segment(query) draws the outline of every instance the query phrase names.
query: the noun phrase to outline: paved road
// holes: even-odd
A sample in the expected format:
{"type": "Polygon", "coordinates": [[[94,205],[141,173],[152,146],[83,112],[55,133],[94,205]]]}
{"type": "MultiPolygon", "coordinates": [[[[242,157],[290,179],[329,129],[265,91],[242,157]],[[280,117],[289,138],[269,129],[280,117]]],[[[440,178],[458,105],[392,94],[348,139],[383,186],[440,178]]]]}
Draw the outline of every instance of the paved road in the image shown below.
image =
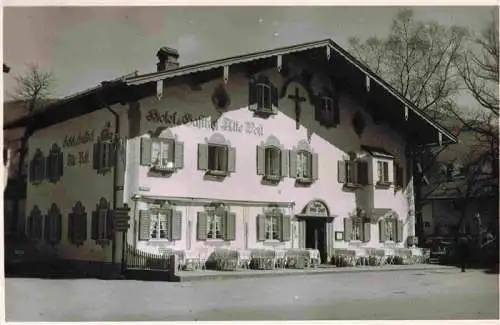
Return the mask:
{"type": "Polygon", "coordinates": [[[280,320],[407,319],[498,319],[498,276],[486,274],[481,271],[460,272],[454,269],[449,270],[382,272],[347,274],[332,274],[270,278],[241,279],[203,282],[179,283],[129,281],[20,279],[6,279],[6,321],[120,321],[259,320],[280,320]]]}

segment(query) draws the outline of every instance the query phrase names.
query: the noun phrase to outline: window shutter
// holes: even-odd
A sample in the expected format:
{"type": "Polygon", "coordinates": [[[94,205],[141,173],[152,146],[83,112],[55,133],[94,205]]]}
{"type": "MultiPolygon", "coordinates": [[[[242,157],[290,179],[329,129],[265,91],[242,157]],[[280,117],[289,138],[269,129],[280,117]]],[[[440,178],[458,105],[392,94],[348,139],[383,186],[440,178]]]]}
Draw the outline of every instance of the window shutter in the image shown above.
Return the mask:
{"type": "Polygon", "coordinates": [[[322,100],[321,96],[316,96],[314,97],[315,113],[315,120],[321,125],[325,124],[324,123],[322,113],[322,100]]]}
{"type": "Polygon", "coordinates": [[[68,216],[68,239],[70,243],[74,243],[76,238],[75,233],[75,223],[76,225],[75,219],[76,215],[72,213],[71,212],[68,216]]]}
{"type": "Polygon", "coordinates": [[[311,158],[312,162],[311,167],[312,170],[311,171],[312,179],[314,180],[318,180],[318,172],[319,174],[318,167],[319,169],[318,162],[318,154],[316,153],[311,153],[311,158]]]}
{"type": "Polygon", "coordinates": [[[368,162],[364,161],[361,161],[357,163],[359,170],[358,172],[360,185],[368,185],[368,162]]]}
{"type": "Polygon", "coordinates": [[[198,144],[198,170],[208,170],[208,145],[206,144],[198,144]]]}
{"type": "Polygon", "coordinates": [[[344,219],[344,241],[351,241],[352,235],[353,220],[351,218],[347,217],[345,218],[344,219]]]}
{"type": "Polygon", "coordinates": [[[360,183],[359,176],[359,168],[358,166],[359,162],[357,161],[350,161],[348,162],[351,166],[351,168],[353,175],[353,182],[354,184],[358,184],[360,183]]]}
{"type": "Polygon", "coordinates": [[[342,160],[339,160],[338,163],[338,182],[341,183],[346,183],[346,161],[342,160]]]}
{"type": "Polygon", "coordinates": [[[44,236],[43,236],[46,243],[50,243],[51,242],[51,238],[50,234],[51,234],[50,220],[52,216],[48,214],[44,216],[44,229],[43,234],[44,232],[44,236]]]}
{"type": "Polygon", "coordinates": [[[235,172],[236,170],[236,148],[234,147],[229,147],[227,153],[227,157],[228,161],[227,166],[227,171],[231,173],[235,172]]]}
{"type": "Polygon", "coordinates": [[[384,222],[385,222],[384,220],[380,220],[379,223],[379,241],[382,243],[386,241],[386,231],[384,222]]]}
{"type": "Polygon", "coordinates": [[[287,177],[289,173],[289,151],[285,149],[282,149],[280,154],[281,160],[281,176],[283,177],[287,177]]]}
{"type": "Polygon", "coordinates": [[[228,212],[230,213],[226,213],[226,219],[224,223],[225,225],[225,238],[223,238],[227,241],[234,241],[236,238],[236,213],[232,212],[228,212]]]}
{"type": "Polygon", "coordinates": [[[255,79],[251,78],[250,77],[249,84],[249,106],[257,104],[257,96],[256,83],[255,79]]]}
{"type": "Polygon", "coordinates": [[[289,153],[289,167],[290,165],[289,172],[289,177],[292,178],[296,178],[297,176],[297,151],[295,150],[290,150],[289,153]]]}
{"type": "Polygon", "coordinates": [[[151,218],[150,214],[148,210],[140,210],[139,213],[139,241],[146,241],[150,239],[150,226],[151,218]]]}
{"type": "Polygon", "coordinates": [[[36,234],[35,234],[37,239],[41,239],[42,237],[43,216],[41,215],[37,215],[36,218],[36,234]]]}
{"type": "Polygon", "coordinates": [[[286,241],[290,241],[291,235],[291,217],[287,215],[283,215],[282,217],[281,230],[281,241],[285,242],[286,241]]]}
{"type": "Polygon", "coordinates": [[[100,151],[101,147],[100,146],[100,142],[97,142],[93,144],[93,169],[98,170],[100,169],[99,162],[100,155],[100,151]]]}
{"type": "Polygon", "coordinates": [[[113,217],[113,211],[110,209],[107,210],[106,219],[106,238],[112,241],[114,232],[113,217]]]}
{"type": "Polygon", "coordinates": [[[79,215],[78,218],[79,221],[77,230],[78,236],[77,238],[83,242],[87,240],[87,217],[87,213],[82,214],[84,215],[79,215]]]}
{"type": "Polygon", "coordinates": [[[256,219],[257,223],[257,241],[265,241],[266,237],[265,220],[266,219],[265,215],[258,215],[256,219]]]}
{"type": "Polygon", "coordinates": [[[184,143],[182,142],[177,142],[176,140],[175,144],[174,155],[175,153],[174,164],[175,168],[180,169],[182,169],[184,165],[184,143]]]}
{"type": "Polygon", "coordinates": [[[279,101],[278,89],[277,88],[274,84],[270,83],[271,94],[273,110],[273,113],[277,114],[278,113],[279,101]]]}
{"type": "Polygon", "coordinates": [[[113,141],[109,141],[104,145],[106,145],[108,154],[107,156],[107,160],[105,163],[105,167],[112,167],[116,165],[117,155],[117,144],[113,141]]]}
{"type": "Polygon", "coordinates": [[[58,164],[59,170],[57,176],[59,177],[63,176],[64,168],[64,155],[61,151],[58,155],[58,160],[59,158],[58,164]]]}
{"type": "Polygon", "coordinates": [[[403,240],[403,224],[402,220],[397,219],[395,220],[396,226],[396,241],[398,242],[402,242],[403,240]]]}
{"type": "Polygon", "coordinates": [[[259,144],[256,148],[256,156],[257,162],[256,160],[257,168],[257,175],[265,175],[265,149],[263,146],[259,146],[259,144]]]}
{"type": "Polygon", "coordinates": [[[56,214],[58,215],[54,216],[56,219],[56,224],[57,226],[55,230],[56,232],[55,238],[57,242],[60,242],[62,237],[62,215],[60,214],[56,214]]]}
{"type": "Polygon", "coordinates": [[[99,231],[98,233],[99,228],[98,217],[98,213],[97,211],[93,211],[92,213],[91,232],[91,239],[96,240],[98,240],[99,235],[98,237],[99,231]]]}
{"type": "Polygon", "coordinates": [[[371,224],[368,222],[366,222],[362,225],[364,226],[363,233],[363,242],[369,242],[371,238],[371,224]]]}
{"type": "Polygon", "coordinates": [[[337,94],[335,94],[333,98],[333,125],[336,126],[340,124],[340,116],[339,99],[339,95],[337,94]]]}
{"type": "Polygon", "coordinates": [[[198,212],[197,215],[197,240],[201,241],[205,241],[207,238],[207,213],[205,212],[198,212]]]}
{"type": "Polygon", "coordinates": [[[35,168],[33,167],[35,167],[34,160],[31,160],[29,164],[29,180],[30,182],[34,182],[35,181],[34,172],[35,168]]]}
{"type": "MultiPolygon", "coordinates": [[[[386,162],[386,165],[387,167],[384,172],[387,172],[388,175],[387,176],[389,183],[394,183],[394,178],[393,169],[389,168],[389,162],[386,162]]],[[[391,161],[391,165],[395,164],[393,163],[395,162],[391,161]]]]}
{"type": "Polygon", "coordinates": [[[171,223],[170,221],[171,229],[171,236],[170,240],[181,240],[182,236],[182,212],[177,210],[173,210],[171,214],[171,223]]]}
{"type": "Polygon", "coordinates": [[[53,170],[51,162],[51,154],[43,159],[44,161],[45,167],[45,171],[44,178],[50,180],[54,179],[53,178],[53,170]]]}
{"type": "Polygon", "coordinates": [[[151,164],[152,146],[152,139],[148,138],[141,138],[141,151],[140,158],[142,167],[143,166],[148,166],[151,164]]]}

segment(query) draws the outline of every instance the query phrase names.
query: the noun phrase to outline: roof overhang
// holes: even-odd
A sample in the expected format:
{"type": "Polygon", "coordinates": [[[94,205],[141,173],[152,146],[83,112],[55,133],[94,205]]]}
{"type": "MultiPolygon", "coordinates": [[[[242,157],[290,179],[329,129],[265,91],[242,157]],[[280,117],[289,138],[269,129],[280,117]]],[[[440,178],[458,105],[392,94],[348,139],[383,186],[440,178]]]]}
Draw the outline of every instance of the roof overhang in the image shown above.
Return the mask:
{"type": "MultiPolygon", "coordinates": [[[[104,103],[127,101],[132,91],[139,95],[135,99],[152,95],[150,90],[155,91],[157,82],[161,80],[168,86],[186,82],[187,77],[197,76],[202,80],[209,80],[225,73],[231,73],[244,65],[257,62],[262,62],[277,66],[284,57],[295,55],[305,58],[322,57],[321,63],[334,75],[343,70],[346,75],[345,80],[353,80],[353,88],[361,88],[361,93],[365,88],[365,84],[371,93],[371,102],[373,107],[365,107],[373,113],[377,115],[392,127],[397,128],[399,132],[407,134],[411,132],[415,145],[427,146],[440,145],[457,142],[457,138],[444,127],[432,119],[383,80],[337,44],[329,39],[318,41],[236,56],[229,58],[184,66],[169,70],[141,75],[126,76],[105,86],[102,85],[78,95],[73,96],[54,104],[44,112],[40,112],[33,126],[34,129],[46,127],[50,124],[48,120],[52,120],[52,124],[101,108],[104,103]],[[83,101],[87,107],[84,111],[66,112],[75,110],[69,107],[73,103],[81,105],[83,101]],[[39,115],[44,122],[38,122],[39,115]],[[63,116],[55,117],[62,112],[63,116]]],[[[10,124],[4,128],[18,127],[27,122],[27,118],[10,124]]]]}

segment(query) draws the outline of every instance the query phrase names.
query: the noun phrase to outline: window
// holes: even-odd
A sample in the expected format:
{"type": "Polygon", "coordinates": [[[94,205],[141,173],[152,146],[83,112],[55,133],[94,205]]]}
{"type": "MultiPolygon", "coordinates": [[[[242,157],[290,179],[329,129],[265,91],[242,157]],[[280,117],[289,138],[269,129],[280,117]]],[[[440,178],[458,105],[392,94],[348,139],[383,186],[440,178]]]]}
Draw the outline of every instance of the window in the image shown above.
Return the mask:
{"type": "Polygon", "coordinates": [[[61,229],[62,217],[60,212],[57,206],[53,203],[50,208],[47,215],[45,217],[45,224],[44,229],[45,233],[44,235],[46,243],[52,244],[56,244],[60,242],[61,238],[61,229]]]}
{"type": "Polygon", "coordinates": [[[395,162],[394,163],[394,173],[396,181],[396,189],[400,189],[404,187],[404,172],[402,167],[399,163],[395,162]]]}
{"type": "Polygon", "coordinates": [[[386,236],[386,240],[391,241],[395,241],[395,225],[394,220],[390,219],[386,219],[385,222],[386,236]]]}
{"type": "Polygon", "coordinates": [[[358,187],[363,186],[369,184],[369,171],[368,162],[357,159],[355,154],[350,154],[349,159],[342,160],[338,161],[338,182],[343,183],[345,188],[358,187]]]}
{"type": "Polygon", "coordinates": [[[272,178],[281,178],[281,153],[280,149],[272,147],[269,147],[265,149],[265,175],[272,178]]]}
{"type": "Polygon", "coordinates": [[[68,217],[68,235],[70,243],[78,246],[83,244],[87,239],[87,214],[81,202],[77,202],[68,217]]]}
{"type": "Polygon", "coordinates": [[[114,165],[115,159],[115,145],[112,140],[100,140],[94,144],[93,149],[93,168],[99,172],[97,173],[104,173],[110,170],[110,168],[114,165]]]}
{"type": "Polygon", "coordinates": [[[266,230],[265,235],[265,239],[268,240],[279,240],[280,238],[280,219],[281,215],[266,215],[265,224],[265,228],[266,230]]]}
{"type": "Polygon", "coordinates": [[[45,178],[46,175],[45,170],[46,161],[43,154],[40,149],[37,149],[30,164],[30,181],[35,184],[41,183],[45,178]]]}
{"type": "Polygon", "coordinates": [[[338,97],[328,90],[326,88],[322,93],[315,97],[315,120],[319,122],[322,126],[330,127],[338,125],[340,121],[338,102],[338,97]]]}
{"type": "Polygon", "coordinates": [[[389,241],[394,242],[398,242],[402,241],[402,225],[403,225],[401,221],[393,217],[389,217],[383,219],[379,221],[380,242],[385,242],[389,241]]]}
{"type": "Polygon", "coordinates": [[[352,240],[357,241],[361,241],[363,237],[363,220],[360,218],[355,218],[354,220],[353,218],[352,236],[352,240]]]}
{"type": "Polygon", "coordinates": [[[289,241],[291,234],[291,220],[290,216],[284,215],[279,208],[271,208],[262,215],[257,215],[257,240],[260,241],[289,241]]]}
{"type": "Polygon", "coordinates": [[[139,240],[167,240],[171,241],[180,240],[182,235],[182,215],[181,211],[176,210],[167,203],[164,203],[160,206],[154,206],[147,210],[143,210],[139,211],[139,240]]]}
{"type": "Polygon", "coordinates": [[[208,170],[215,171],[226,172],[227,170],[228,151],[226,146],[214,145],[208,145],[208,170]]]}
{"type": "Polygon", "coordinates": [[[388,162],[383,161],[379,161],[377,162],[378,170],[378,183],[381,184],[388,184],[389,182],[389,166],[388,162]]]}
{"type": "Polygon", "coordinates": [[[278,106],[278,93],[277,89],[270,81],[266,76],[261,75],[256,79],[251,78],[249,86],[249,103],[250,109],[258,113],[269,114],[276,114],[278,106]]]}
{"type": "Polygon", "coordinates": [[[207,238],[210,239],[223,239],[223,221],[225,213],[223,212],[212,210],[214,211],[209,211],[207,217],[207,238]]]}
{"type": "Polygon", "coordinates": [[[150,239],[154,240],[155,239],[168,239],[170,231],[169,232],[170,227],[169,220],[171,219],[171,215],[172,211],[170,210],[159,210],[151,213],[151,230],[150,239]]]}
{"type": "Polygon", "coordinates": [[[112,226],[112,218],[111,211],[109,208],[109,204],[106,199],[102,198],[96,208],[96,209],[92,214],[92,233],[91,238],[96,241],[99,245],[107,245],[112,238],[113,231],[112,226]]]}
{"type": "Polygon", "coordinates": [[[184,143],[176,141],[172,138],[141,138],[141,165],[148,166],[154,171],[167,172],[172,172],[178,169],[182,169],[183,167],[184,143]]]}
{"type": "Polygon", "coordinates": [[[63,154],[60,148],[57,144],[54,144],[51,149],[48,156],[47,161],[47,178],[52,182],[56,182],[60,179],[63,174],[63,154]]]}
{"type": "Polygon", "coordinates": [[[311,179],[312,177],[312,156],[310,152],[304,151],[301,151],[297,152],[297,172],[296,177],[300,179],[311,179]]]}
{"type": "Polygon", "coordinates": [[[219,240],[232,241],[236,239],[236,213],[230,212],[228,208],[221,204],[217,205],[208,205],[203,212],[198,212],[197,237],[198,240],[219,240]]]}
{"type": "Polygon", "coordinates": [[[42,235],[42,214],[38,207],[39,206],[34,206],[28,218],[27,233],[28,237],[33,240],[37,240],[41,239],[42,235]]]}
{"type": "Polygon", "coordinates": [[[364,218],[357,216],[351,217],[344,218],[344,241],[357,241],[370,242],[370,222],[364,218]]]}

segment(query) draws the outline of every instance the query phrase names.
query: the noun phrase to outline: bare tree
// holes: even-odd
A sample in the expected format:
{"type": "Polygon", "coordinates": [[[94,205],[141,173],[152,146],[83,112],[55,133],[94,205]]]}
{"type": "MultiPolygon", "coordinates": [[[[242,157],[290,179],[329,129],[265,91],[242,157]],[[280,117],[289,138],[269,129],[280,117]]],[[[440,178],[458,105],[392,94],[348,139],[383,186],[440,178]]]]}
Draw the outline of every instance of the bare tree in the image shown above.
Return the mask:
{"type": "MultiPolygon", "coordinates": [[[[24,127],[22,137],[19,139],[20,143],[19,149],[15,154],[17,159],[17,164],[14,177],[16,181],[21,181],[23,177],[23,169],[28,149],[27,145],[31,130],[32,125],[34,121],[34,113],[45,105],[50,98],[54,81],[54,75],[50,72],[41,71],[35,64],[28,64],[26,73],[14,77],[17,83],[17,87],[13,96],[17,100],[21,102],[23,111],[20,115],[27,117],[27,123],[24,127]]],[[[14,202],[13,207],[13,216],[17,219],[19,210],[18,202],[14,202]]],[[[16,222],[13,222],[13,227],[16,227],[16,222]]]]}

